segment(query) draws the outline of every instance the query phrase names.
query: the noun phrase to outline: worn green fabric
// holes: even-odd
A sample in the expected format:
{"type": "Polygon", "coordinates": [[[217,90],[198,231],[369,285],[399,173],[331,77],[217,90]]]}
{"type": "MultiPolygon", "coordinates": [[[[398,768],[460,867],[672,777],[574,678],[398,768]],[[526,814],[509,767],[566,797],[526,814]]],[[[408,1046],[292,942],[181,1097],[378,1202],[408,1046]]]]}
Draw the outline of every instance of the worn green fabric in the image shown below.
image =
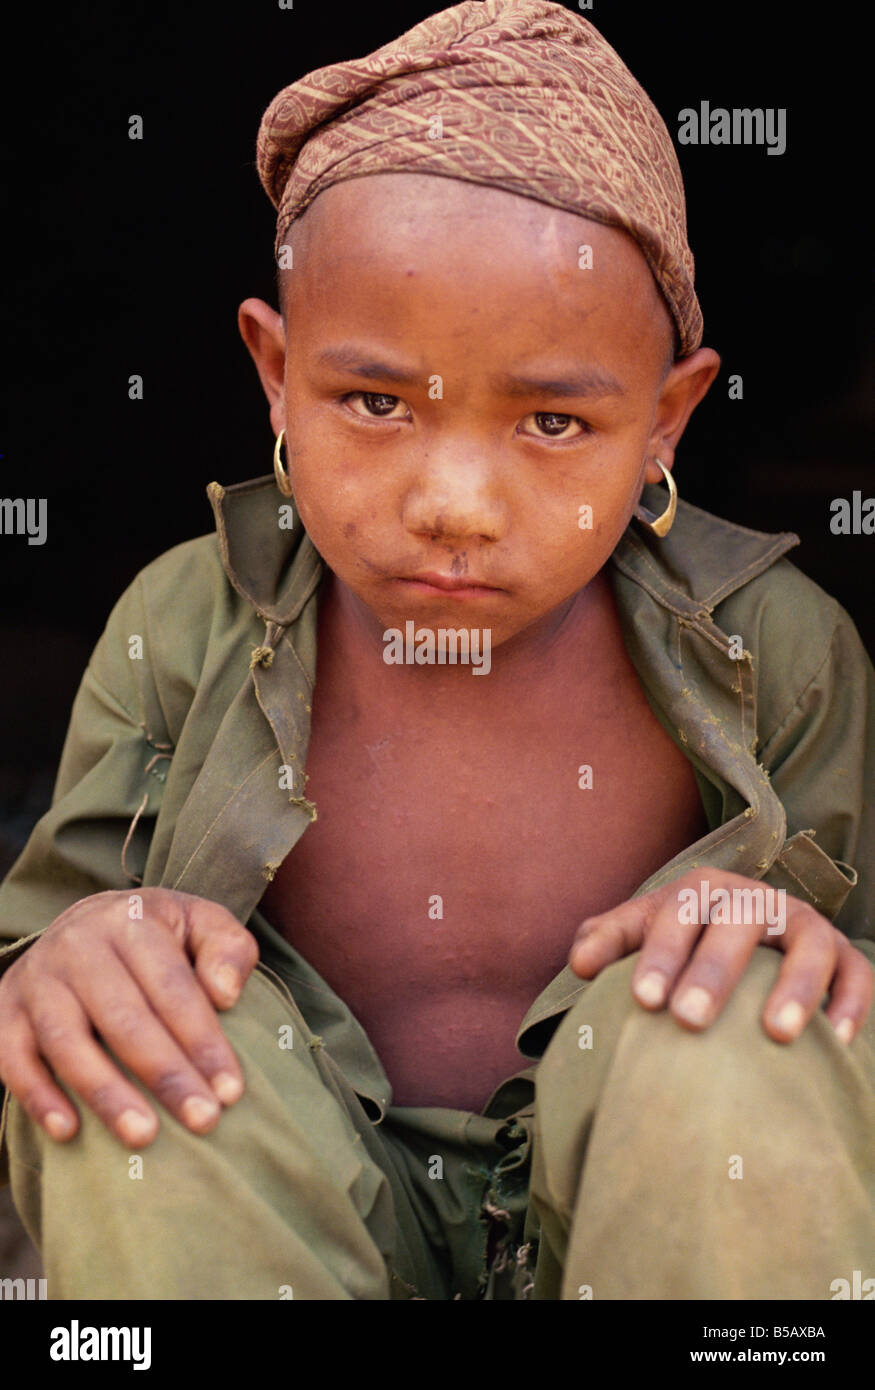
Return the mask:
{"type": "Polygon", "coordinates": [[[50,1299],[456,1299],[828,1299],[833,1282],[871,1269],[875,1246],[875,1166],[871,1162],[875,1109],[875,1020],[846,1049],[821,1014],[790,1049],[771,1042],[758,1024],[759,1011],[779,967],[778,953],[760,947],[720,1019],[703,1035],[683,1032],[666,1013],[646,1014],[630,996],[634,955],[606,969],[580,992],[537,1065],[501,1086],[482,1115],[444,1108],[391,1108],[375,1126],[324,1043],[309,1027],[293,998],[299,984],[293,955],[263,921],[267,967],[262,963],[222,1023],[247,1076],[247,1091],[207,1139],[194,1136],[165,1111],[157,1141],[141,1155],[129,1154],[87,1110],[80,1133],[69,1145],[54,1145],[14,1102],[8,1106],[8,1141],[14,1200],[44,1259],[50,1299]]]}
{"type": "MultiPolygon", "coordinates": [[[[313,1034],[291,994],[298,984],[292,953],[279,944],[267,968],[262,960],[234,1009],[221,1018],[246,1074],[247,1090],[206,1143],[162,1109],[159,1137],[142,1155],[129,1154],[87,1110],[79,1134],[65,1146],[54,1145],[14,1101],[8,1107],[6,1138],[15,1204],[42,1255],[51,1299],[442,1299],[513,1298],[532,1282],[532,1271],[516,1257],[527,1206],[529,1135],[527,1123],[442,1108],[391,1109],[382,1124],[374,1125],[320,1036],[313,1034]],[[508,1250],[514,1236],[514,1266],[505,1280],[492,1268],[508,1250]]],[[[531,1106],[532,1082],[521,1078],[519,1095],[531,1106]]]]}
{"type": "MultiPolygon", "coordinates": [[[[587,985],[566,968],[533,1001],[517,1033],[521,1053],[539,1065],[500,1086],[482,1115],[396,1108],[378,1056],[351,1012],[257,910],[266,884],[311,821],[304,776],[316,653],[316,618],[322,562],[300,525],[284,530],[273,475],[226,488],[209,485],[218,531],[176,547],[145,568],[115,605],[77,693],[51,807],[0,888],[0,965],[7,965],[72,902],[97,891],[163,885],[219,901],[257,933],[264,963],[282,980],[297,1023],[322,1039],[322,1049],[295,1054],[305,1088],[321,1076],[336,1103],[331,1122],[369,1156],[358,1173],[337,1155],[337,1181],[351,1199],[375,1249],[351,1226],[337,1240],[366,1255],[345,1284],[342,1264],[313,1265],[313,1296],[531,1297],[539,1221],[547,1222],[534,1292],[540,1297],[577,1297],[549,1259],[564,1260],[576,1196],[538,1188],[539,1162],[559,1164],[563,1143],[576,1154],[606,1093],[602,1084],[566,1111],[568,1124],[540,1158],[528,1202],[529,1147],[546,1115],[534,1115],[533,1090],[557,1070],[573,1012],[611,989],[613,1027],[625,1019],[655,1048],[654,1020],[628,998],[628,960],[587,985]],[[443,1185],[421,1179],[429,1153],[446,1158],[443,1185]],[[279,789],[279,765],[294,769],[292,791],[279,789]],[[400,1262],[385,1277],[373,1251],[400,1262]]],[[[748,531],[681,503],[671,534],[660,542],[630,525],[608,564],[628,650],[654,712],[694,767],[710,831],[640,886],[639,893],[706,863],[758,878],[814,903],[875,962],[875,825],[871,795],[875,765],[875,677],[849,616],[784,558],[797,538],[748,531]],[[745,653],[732,660],[732,637],[740,638],[745,653]]],[[[710,1042],[740,1079],[775,1067],[755,1055],[794,1057],[825,1098],[821,1119],[843,1131],[841,1190],[865,1190],[874,1162],[850,1114],[872,1104],[871,1042],[861,1037],[850,1048],[852,1072],[817,1020],[810,1040],[783,1050],[756,1030],[764,970],[778,965],[777,952],[757,951],[768,961],[751,972],[710,1042]],[[757,1037],[743,1042],[740,1017],[757,1037]]],[[[44,1211],[68,1212],[76,1163],[62,1155],[80,1145],[79,1179],[86,1191],[123,1150],[88,1119],[74,1146],[49,1146],[11,1103],[8,1118],[18,1201],[35,1229],[44,1211]]],[[[252,1103],[279,1095],[264,1041],[248,1019],[249,1000],[265,987],[262,971],[226,1024],[249,1074],[264,1076],[252,1103]]],[[[144,1160],[167,1144],[168,1167],[223,1148],[226,1140],[194,1138],[165,1116],[162,1136],[144,1160]]],[[[695,1040],[662,1014],[659,1056],[693,1058],[695,1040]]],[[[853,1223],[871,1239],[852,1200],[837,1205],[830,1255],[853,1223]]],[[[224,1116],[216,1134],[244,1142],[248,1098],[224,1116]]],[[[206,1188],[203,1203],[226,1205],[235,1183],[258,1182],[231,1164],[231,1187],[206,1188]]],[[[596,1280],[636,1298],[631,1275],[602,1266],[596,1280]]],[[[653,1296],[695,1297],[671,1276],[656,1269],[653,1296]]],[[[611,1170],[593,1161],[591,1181],[611,1200],[611,1170]]],[[[72,1278],[69,1250],[55,1265],[55,1284],[72,1278]]],[[[813,1143],[802,1116],[786,1144],[813,1143]]],[[[225,1285],[219,1297],[278,1296],[225,1285]]],[[[284,1253],[265,1277],[279,1284],[284,1253]]],[[[325,1138],[312,1137],[314,1165],[325,1138]]]]}

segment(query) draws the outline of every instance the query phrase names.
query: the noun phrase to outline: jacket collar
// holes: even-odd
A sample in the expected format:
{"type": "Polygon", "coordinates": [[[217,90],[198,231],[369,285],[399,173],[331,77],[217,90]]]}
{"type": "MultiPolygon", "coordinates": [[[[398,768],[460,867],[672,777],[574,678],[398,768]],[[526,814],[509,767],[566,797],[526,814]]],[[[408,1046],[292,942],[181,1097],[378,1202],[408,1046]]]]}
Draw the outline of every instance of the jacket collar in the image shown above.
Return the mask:
{"type": "MultiPolygon", "coordinates": [[[[679,500],[675,525],[662,541],[630,523],[609,561],[649,592],[654,599],[675,612],[692,615],[711,612],[716,604],[765,570],[800,541],[793,532],[761,533],[732,523],[679,500]]],[[[273,474],[224,487],[213,481],[206,492],[213,509],[223,565],[231,584],[264,619],[285,627],[296,620],[321,579],[325,565],[306,532],[294,506],[278,492],[273,474]]],[[[647,487],[643,499],[658,513],[664,504],[665,491],[657,487],[647,487]]]]}

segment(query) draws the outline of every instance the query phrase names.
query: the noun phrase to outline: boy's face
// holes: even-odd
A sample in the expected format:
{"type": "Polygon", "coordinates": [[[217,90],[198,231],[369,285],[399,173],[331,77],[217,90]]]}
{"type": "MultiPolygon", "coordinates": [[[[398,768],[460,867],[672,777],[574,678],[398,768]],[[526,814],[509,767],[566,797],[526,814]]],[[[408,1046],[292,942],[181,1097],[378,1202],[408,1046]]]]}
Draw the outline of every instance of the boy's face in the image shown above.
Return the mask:
{"type": "MultiPolygon", "coordinates": [[[[669,465],[687,417],[716,372],[687,359],[664,376],[672,341],[671,320],[639,248],[622,232],[503,191],[432,176],[389,174],[346,181],[323,191],[292,230],[293,268],[284,275],[287,331],[267,307],[247,300],[240,324],[271,400],[273,429],[286,428],[286,457],[301,518],[318,552],[383,630],[414,620],[418,627],[488,627],[493,648],[552,614],[598,573],[630,520],[653,452],[669,465]],[[471,587],[449,591],[416,580],[426,574],[466,580],[471,587]]],[[[646,479],[657,482],[660,471],[651,462],[646,479]]]]}

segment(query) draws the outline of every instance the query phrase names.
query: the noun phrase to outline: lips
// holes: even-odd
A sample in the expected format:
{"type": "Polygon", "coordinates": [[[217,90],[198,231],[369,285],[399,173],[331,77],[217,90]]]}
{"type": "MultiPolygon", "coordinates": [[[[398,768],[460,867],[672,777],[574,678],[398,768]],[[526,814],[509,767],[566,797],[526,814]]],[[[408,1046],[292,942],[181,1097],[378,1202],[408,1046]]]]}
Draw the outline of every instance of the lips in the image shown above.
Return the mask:
{"type": "Polygon", "coordinates": [[[406,582],[415,582],[450,592],[459,590],[478,589],[485,591],[495,591],[495,587],[469,577],[462,578],[433,572],[429,572],[408,576],[400,576],[406,582]]]}

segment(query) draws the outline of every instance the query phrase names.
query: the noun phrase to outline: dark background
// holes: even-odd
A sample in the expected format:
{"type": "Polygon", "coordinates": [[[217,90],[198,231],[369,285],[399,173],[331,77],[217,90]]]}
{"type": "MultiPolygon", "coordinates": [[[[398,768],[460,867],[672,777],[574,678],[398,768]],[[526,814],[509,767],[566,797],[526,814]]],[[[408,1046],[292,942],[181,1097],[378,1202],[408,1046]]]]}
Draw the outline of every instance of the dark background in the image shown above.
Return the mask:
{"type": "MultiPolygon", "coordinates": [[[[23,177],[8,217],[24,246],[5,276],[12,311],[3,384],[9,395],[0,442],[0,495],[48,497],[48,543],[31,547],[24,536],[0,536],[0,730],[0,874],[8,868],[48,801],[76,685],[113,602],[141,567],[166,548],[214,527],[204,488],[214,478],[227,484],[270,471],[273,438],[259,384],[236,332],[236,305],[251,293],[272,300],[274,213],[256,178],[253,147],[261,112],[278,89],[314,67],[370,51],[435,10],[440,4],[352,5],[296,0],[290,12],[267,0],[227,5],[99,2],[38,7],[6,54],[5,86],[18,82],[6,129],[23,177]],[[144,401],[128,400],[128,376],[144,376],[144,401]],[[129,115],[144,117],[144,140],[128,140],[129,115]]],[[[867,349],[870,233],[861,212],[869,203],[868,105],[872,86],[855,57],[865,58],[861,12],[848,4],[693,4],[686,0],[597,0],[586,16],[606,35],[654,99],[675,139],[683,106],[787,107],[787,152],[778,157],[756,147],[679,147],[707,343],[722,353],[724,368],[682,442],[676,476],[685,499],[759,530],[796,530],[803,542],[791,558],[847,607],[873,651],[872,537],[838,537],[829,532],[831,498],[875,492],[865,436],[871,421],[872,355],[867,349]],[[742,374],[744,400],[728,400],[727,377],[742,374]]]]}

